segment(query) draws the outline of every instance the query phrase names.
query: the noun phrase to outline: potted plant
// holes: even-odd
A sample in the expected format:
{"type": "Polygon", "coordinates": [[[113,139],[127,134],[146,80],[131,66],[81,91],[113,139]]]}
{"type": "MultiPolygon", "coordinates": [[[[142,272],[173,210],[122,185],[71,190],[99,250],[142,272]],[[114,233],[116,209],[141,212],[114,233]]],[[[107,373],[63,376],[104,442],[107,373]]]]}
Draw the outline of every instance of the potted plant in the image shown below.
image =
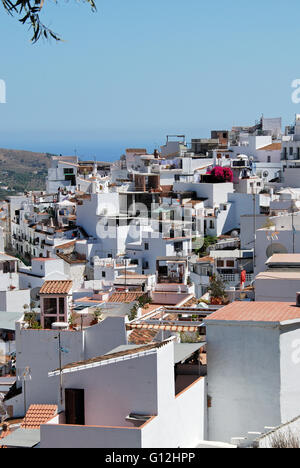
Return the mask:
{"type": "Polygon", "coordinates": [[[212,275],[210,279],[210,283],[209,290],[211,298],[211,305],[222,305],[227,298],[225,290],[225,286],[224,283],[221,278],[217,277],[216,275],[212,275]]]}
{"type": "Polygon", "coordinates": [[[73,313],[72,313],[69,318],[68,321],[70,331],[71,330],[76,330],[76,323],[75,318],[73,313]]]}
{"type": "Polygon", "coordinates": [[[91,326],[94,325],[98,324],[101,319],[102,313],[101,315],[101,311],[98,307],[93,313],[93,318],[90,324],[91,326]]]}

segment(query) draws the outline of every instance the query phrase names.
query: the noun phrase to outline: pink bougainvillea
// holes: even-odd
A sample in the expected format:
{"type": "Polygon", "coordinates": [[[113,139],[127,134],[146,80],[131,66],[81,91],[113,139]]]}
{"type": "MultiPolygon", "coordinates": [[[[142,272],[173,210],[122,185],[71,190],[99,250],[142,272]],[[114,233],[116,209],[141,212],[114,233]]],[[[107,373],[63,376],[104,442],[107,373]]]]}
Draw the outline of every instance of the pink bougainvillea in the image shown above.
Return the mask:
{"type": "Polygon", "coordinates": [[[207,171],[207,175],[211,176],[213,182],[217,183],[228,182],[233,182],[233,174],[232,170],[228,167],[215,166],[212,170],[207,171]]]}

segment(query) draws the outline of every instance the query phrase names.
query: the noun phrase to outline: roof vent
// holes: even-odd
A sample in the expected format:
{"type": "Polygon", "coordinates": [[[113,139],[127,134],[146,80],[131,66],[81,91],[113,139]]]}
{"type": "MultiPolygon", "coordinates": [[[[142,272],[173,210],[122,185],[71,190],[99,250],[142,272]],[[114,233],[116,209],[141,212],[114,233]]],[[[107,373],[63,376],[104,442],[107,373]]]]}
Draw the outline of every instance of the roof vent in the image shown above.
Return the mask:
{"type": "Polygon", "coordinates": [[[296,293],[296,306],[299,307],[300,307],[300,292],[296,293]]]}

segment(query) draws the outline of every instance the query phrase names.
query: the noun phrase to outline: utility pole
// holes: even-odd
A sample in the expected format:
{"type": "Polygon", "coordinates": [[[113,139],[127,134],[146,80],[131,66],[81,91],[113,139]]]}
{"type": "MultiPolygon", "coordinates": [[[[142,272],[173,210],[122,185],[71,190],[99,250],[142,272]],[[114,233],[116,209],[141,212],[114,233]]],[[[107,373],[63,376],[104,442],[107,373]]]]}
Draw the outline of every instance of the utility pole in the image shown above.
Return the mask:
{"type": "Polygon", "coordinates": [[[295,232],[294,217],[294,207],[292,203],[292,227],[293,235],[292,233],[293,237],[293,253],[295,253],[295,232]]]}
{"type": "Polygon", "coordinates": [[[57,339],[58,341],[59,362],[60,380],[60,400],[61,404],[63,403],[63,399],[62,382],[62,354],[61,339],[61,335],[59,331],[57,336],[53,339],[57,339]]]}
{"type": "Polygon", "coordinates": [[[61,404],[63,403],[62,386],[62,364],[61,347],[61,336],[60,331],[58,335],[59,351],[59,360],[60,378],[60,400],[61,404]]]}
{"type": "Polygon", "coordinates": [[[254,185],[253,187],[253,222],[254,240],[254,247],[253,258],[253,262],[254,270],[256,267],[256,226],[257,228],[256,219],[256,196],[254,188],[254,185]]]}

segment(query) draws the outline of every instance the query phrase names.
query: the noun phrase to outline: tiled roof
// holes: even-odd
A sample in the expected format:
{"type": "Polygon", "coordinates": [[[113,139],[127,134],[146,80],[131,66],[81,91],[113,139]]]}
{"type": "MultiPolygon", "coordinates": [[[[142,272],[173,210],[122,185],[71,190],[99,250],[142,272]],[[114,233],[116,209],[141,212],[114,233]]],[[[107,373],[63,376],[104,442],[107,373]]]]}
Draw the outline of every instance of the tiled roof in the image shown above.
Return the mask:
{"type": "Polygon", "coordinates": [[[32,258],[32,261],[46,262],[50,261],[57,260],[56,258],[49,258],[39,257],[35,257],[37,258],[32,258]]]}
{"type": "Polygon", "coordinates": [[[58,280],[56,281],[45,281],[40,290],[40,294],[68,294],[70,291],[72,287],[72,281],[70,280],[58,280]]]}
{"type": "Polygon", "coordinates": [[[209,256],[205,256],[205,257],[198,258],[196,261],[198,262],[196,263],[208,263],[212,264],[214,263],[214,259],[213,258],[209,256]]]}
{"type": "Polygon", "coordinates": [[[140,323],[138,324],[127,324],[126,327],[127,330],[144,330],[156,332],[156,334],[160,331],[184,332],[194,332],[198,331],[198,327],[196,326],[180,325],[170,325],[162,324],[164,325],[152,324],[144,323],[140,323]]]}
{"type": "Polygon", "coordinates": [[[227,321],[258,322],[278,322],[278,323],[286,321],[300,319],[300,307],[298,307],[294,304],[281,302],[241,302],[237,301],[226,306],[215,312],[204,320],[209,324],[210,321],[227,321]]]}
{"type": "Polygon", "coordinates": [[[131,153],[136,153],[136,154],[140,153],[145,154],[147,153],[147,149],[143,148],[128,148],[127,150],[126,148],[126,152],[131,153]]]}
{"type": "Polygon", "coordinates": [[[76,244],[76,240],[68,242],[62,244],[58,244],[54,246],[55,248],[62,249],[62,250],[73,246],[76,244]]]}
{"type": "Polygon", "coordinates": [[[66,262],[66,263],[71,264],[83,264],[87,263],[87,260],[83,258],[79,258],[81,257],[77,254],[73,254],[75,253],[70,254],[56,253],[57,257],[58,257],[66,262]]]}
{"type": "Polygon", "coordinates": [[[108,302],[113,303],[130,303],[135,301],[144,294],[140,292],[132,292],[126,293],[121,292],[123,293],[113,293],[108,300],[108,302]]]}
{"type": "Polygon", "coordinates": [[[30,406],[22,423],[20,427],[26,429],[39,429],[41,425],[46,423],[54,417],[57,413],[58,408],[57,405],[34,404],[30,406]]]}
{"type": "Polygon", "coordinates": [[[163,306],[159,304],[146,304],[141,310],[141,314],[144,315],[148,314],[162,308],[163,306]]]}
{"type": "Polygon", "coordinates": [[[273,143],[264,147],[258,148],[258,150],[268,151],[271,150],[281,150],[282,148],[282,144],[280,143],[273,143]]]}
{"type": "Polygon", "coordinates": [[[157,330],[150,330],[136,329],[132,331],[132,332],[129,336],[128,341],[129,343],[138,345],[147,344],[153,342],[153,341],[156,336],[158,332],[157,330]]]}
{"type": "Polygon", "coordinates": [[[164,341],[165,342],[153,343],[149,344],[139,348],[129,349],[122,351],[104,355],[83,361],[71,363],[65,366],[64,366],[62,370],[65,370],[85,366],[91,365],[111,360],[115,360],[122,357],[127,356],[134,356],[135,354],[153,350],[161,348],[170,342],[164,341]]]}

